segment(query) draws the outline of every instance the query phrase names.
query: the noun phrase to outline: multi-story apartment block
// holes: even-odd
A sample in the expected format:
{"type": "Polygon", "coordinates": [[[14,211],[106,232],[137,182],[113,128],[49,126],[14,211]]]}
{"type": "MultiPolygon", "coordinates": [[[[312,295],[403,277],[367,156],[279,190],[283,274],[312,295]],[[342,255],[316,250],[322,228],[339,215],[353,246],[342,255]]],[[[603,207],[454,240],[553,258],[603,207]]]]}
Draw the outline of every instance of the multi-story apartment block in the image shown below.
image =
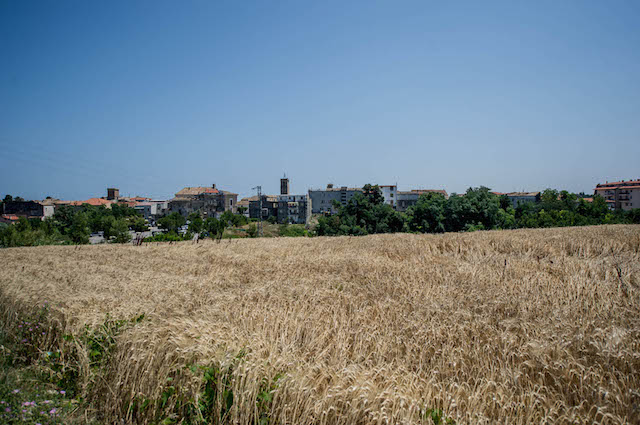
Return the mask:
{"type": "Polygon", "coordinates": [[[312,207],[312,212],[315,214],[329,213],[333,214],[338,212],[334,206],[334,202],[338,202],[342,206],[346,205],[353,197],[357,193],[363,194],[363,190],[360,188],[349,188],[345,186],[341,187],[334,187],[333,184],[328,184],[326,189],[312,190],[311,188],[308,192],[312,207]]]}
{"type": "Polygon", "coordinates": [[[390,205],[391,207],[396,208],[397,204],[397,185],[380,185],[379,188],[381,189],[384,204],[390,205]]]}
{"type": "Polygon", "coordinates": [[[311,215],[311,203],[308,195],[280,195],[278,198],[278,205],[277,218],[279,223],[303,224],[307,224],[311,215]]]}
{"type": "Polygon", "coordinates": [[[607,182],[604,184],[598,184],[594,190],[594,195],[599,195],[603,197],[611,209],[632,210],[630,209],[640,208],[640,179],[635,180],[624,180],[616,182],[607,182]]]}
{"type": "Polygon", "coordinates": [[[205,217],[218,217],[226,211],[236,212],[237,194],[217,189],[215,183],[210,187],[186,187],[176,193],[174,198],[169,201],[168,208],[168,213],[177,212],[186,217],[193,212],[198,212],[205,217]]]}

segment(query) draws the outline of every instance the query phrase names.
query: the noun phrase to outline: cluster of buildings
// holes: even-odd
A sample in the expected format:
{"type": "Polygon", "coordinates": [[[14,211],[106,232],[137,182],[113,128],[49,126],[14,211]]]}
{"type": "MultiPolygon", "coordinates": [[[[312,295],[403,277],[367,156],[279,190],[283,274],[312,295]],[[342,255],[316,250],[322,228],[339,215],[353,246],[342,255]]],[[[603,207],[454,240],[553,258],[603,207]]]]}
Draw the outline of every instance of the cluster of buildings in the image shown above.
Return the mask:
{"type": "MultiPolygon", "coordinates": [[[[107,196],[79,201],[66,201],[50,198],[40,201],[30,201],[16,200],[2,203],[0,222],[11,223],[18,221],[20,217],[44,219],[53,215],[57,207],[64,206],[79,207],[85,204],[110,208],[115,204],[126,205],[139,211],[145,218],[151,222],[166,214],[176,212],[186,217],[194,212],[200,214],[202,218],[218,217],[226,211],[243,214],[248,217],[265,220],[273,219],[279,223],[307,224],[313,214],[337,214],[337,206],[345,206],[357,193],[363,193],[363,189],[344,186],[339,187],[329,184],[323,189],[311,189],[305,194],[290,194],[290,180],[285,176],[280,181],[280,195],[262,194],[259,189],[257,196],[242,199],[238,202],[238,194],[219,189],[215,184],[208,187],[186,187],[181,190],[170,200],[155,200],[145,197],[121,197],[118,188],[107,188],[107,196]]],[[[640,207],[640,179],[597,184],[593,194],[602,196],[612,210],[629,210],[640,207]]],[[[439,193],[448,198],[446,190],[421,190],[399,191],[396,185],[380,185],[383,202],[400,212],[404,212],[417,203],[420,195],[427,193],[439,193]]],[[[492,192],[497,195],[506,195],[512,203],[514,208],[523,203],[540,203],[541,192],[516,192],[506,193],[492,192]]]]}
{"type": "MultiPolygon", "coordinates": [[[[309,190],[309,196],[311,200],[313,214],[332,214],[338,212],[335,207],[336,203],[343,206],[347,204],[356,193],[363,193],[363,188],[335,187],[331,183],[324,189],[315,189],[309,190]]],[[[397,185],[383,185],[379,186],[382,193],[384,203],[401,212],[405,212],[410,207],[416,204],[421,194],[428,193],[439,193],[448,198],[448,193],[444,190],[422,190],[398,191],[397,185]]]]}
{"type": "Polygon", "coordinates": [[[311,218],[312,210],[312,202],[308,194],[290,194],[290,180],[285,176],[280,181],[280,195],[268,195],[260,193],[257,196],[241,200],[244,214],[251,218],[258,218],[263,220],[267,220],[271,218],[280,223],[299,224],[307,224],[311,218]]]}
{"type": "Polygon", "coordinates": [[[110,208],[114,204],[125,205],[133,208],[141,212],[145,218],[150,219],[156,216],[161,216],[165,214],[168,208],[168,201],[159,201],[144,197],[121,197],[117,188],[107,188],[107,197],[96,197],[85,200],[77,201],[70,201],[57,199],[49,197],[43,200],[24,201],[20,200],[15,200],[8,202],[3,202],[2,207],[2,213],[0,216],[0,222],[11,223],[18,221],[20,217],[44,219],[53,216],[56,208],[65,206],[74,208],[78,208],[84,205],[99,206],[110,208]]]}

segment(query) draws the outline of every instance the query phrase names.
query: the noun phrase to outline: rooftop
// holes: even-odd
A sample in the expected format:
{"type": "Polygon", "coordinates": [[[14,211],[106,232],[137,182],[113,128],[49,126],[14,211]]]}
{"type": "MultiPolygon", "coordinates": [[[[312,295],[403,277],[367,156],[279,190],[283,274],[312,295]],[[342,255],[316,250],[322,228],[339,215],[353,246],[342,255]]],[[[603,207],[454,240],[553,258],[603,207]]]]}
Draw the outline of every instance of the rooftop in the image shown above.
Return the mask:
{"type": "Polygon", "coordinates": [[[541,192],[513,192],[509,193],[506,193],[507,196],[512,197],[535,197],[541,194],[539,193],[541,192]]]}
{"type": "Polygon", "coordinates": [[[626,186],[636,186],[640,185],[640,179],[636,179],[638,180],[628,180],[626,181],[624,180],[616,182],[606,182],[603,184],[597,184],[596,189],[599,188],[611,188],[623,185],[626,186]]]}
{"type": "Polygon", "coordinates": [[[318,189],[310,189],[310,192],[325,192],[323,191],[331,192],[352,191],[358,191],[362,192],[364,190],[361,188],[351,188],[344,186],[346,187],[337,187],[318,189]]]}
{"type": "Polygon", "coordinates": [[[94,206],[101,206],[99,205],[109,206],[114,203],[116,203],[116,201],[108,200],[101,198],[90,198],[90,199],[82,201],[70,201],[68,202],[70,205],[79,206],[86,204],[88,204],[94,206]]]}
{"type": "Polygon", "coordinates": [[[203,194],[217,194],[221,193],[225,195],[236,195],[238,194],[227,191],[221,190],[211,187],[186,187],[181,190],[174,195],[177,197],[191,197],[203,194]]]}

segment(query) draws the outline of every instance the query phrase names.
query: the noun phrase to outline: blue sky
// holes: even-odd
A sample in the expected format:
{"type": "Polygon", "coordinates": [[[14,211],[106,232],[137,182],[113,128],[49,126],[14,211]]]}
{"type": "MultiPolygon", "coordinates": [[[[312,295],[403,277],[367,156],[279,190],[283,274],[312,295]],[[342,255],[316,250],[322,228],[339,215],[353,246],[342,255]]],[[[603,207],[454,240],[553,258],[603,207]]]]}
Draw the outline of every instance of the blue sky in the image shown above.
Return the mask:
{"type": "Polygon", "coordinates": [[[68,200],[106,195],[106,186],[119,187],[122,194],[168,198],[182,187],[210,184],[248,196],[259,183],[267,193],[278,193],[280,176],[286,171],[296,194],[327,185],[398,184],[400,188],[443,188],[454,193],[482,184],[498,191],[557,189],[590,192],[599,181],[640,177],[640,1],[375,2],[165,1],[0,1],[0,196],[9,193],[37,199],[48,195],[68,200]]]}

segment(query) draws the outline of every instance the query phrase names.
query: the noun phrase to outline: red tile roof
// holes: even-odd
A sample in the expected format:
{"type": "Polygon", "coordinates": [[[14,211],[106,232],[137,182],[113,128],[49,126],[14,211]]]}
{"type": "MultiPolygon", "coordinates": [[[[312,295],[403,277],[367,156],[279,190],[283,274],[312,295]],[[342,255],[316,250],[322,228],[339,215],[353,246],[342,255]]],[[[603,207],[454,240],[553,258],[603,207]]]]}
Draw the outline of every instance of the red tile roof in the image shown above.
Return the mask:
{"type": "Polygon", "coordinates": [[[90,198],[90,199],[82,201],[70,201],[70,204],[76,206],[80,206],[84,204],[88,204],[94,206],[101,206],[99,205],[109,206],[115,202],[113,201],[100,198],[90,198]]]}

